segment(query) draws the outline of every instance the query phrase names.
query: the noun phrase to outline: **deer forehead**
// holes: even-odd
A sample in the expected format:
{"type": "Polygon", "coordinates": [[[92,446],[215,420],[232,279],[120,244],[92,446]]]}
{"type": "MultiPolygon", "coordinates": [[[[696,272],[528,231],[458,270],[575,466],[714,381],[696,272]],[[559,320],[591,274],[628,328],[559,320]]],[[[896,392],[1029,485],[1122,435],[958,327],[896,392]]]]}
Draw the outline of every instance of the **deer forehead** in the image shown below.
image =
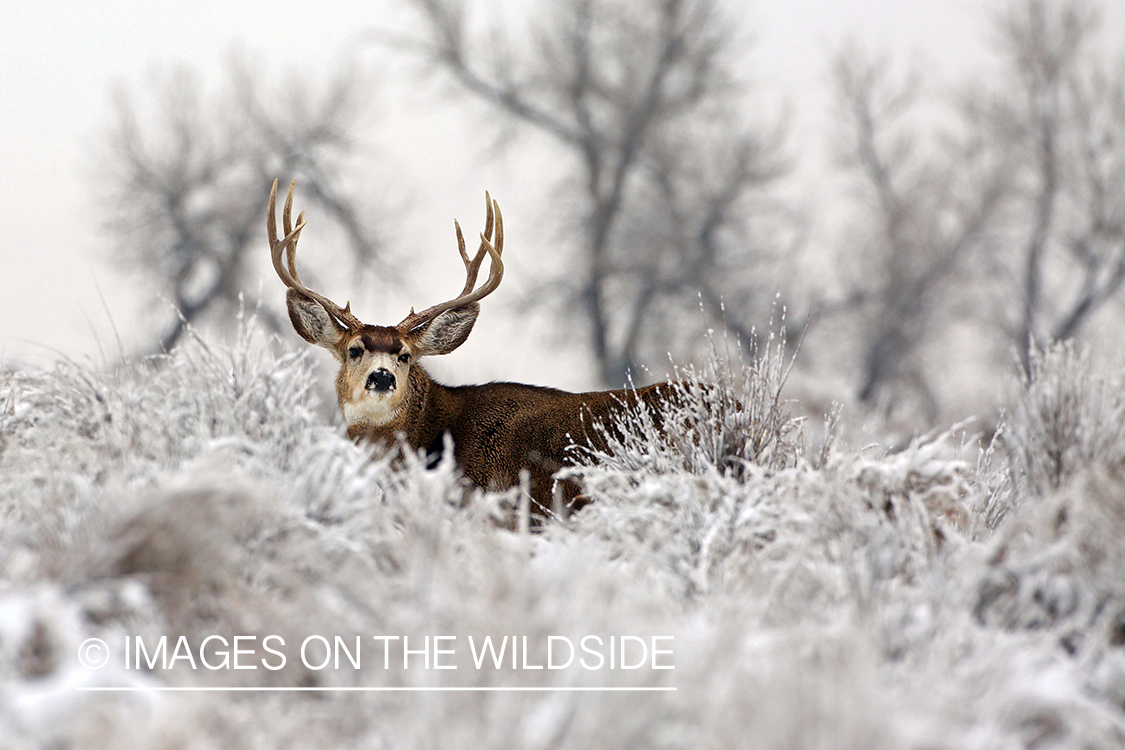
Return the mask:
{"type": "Polygon", "coordinates": [[[367,325],[344,339],[344,351],[356,347],[361,347],[368,353],[376,353],[398,355],[408,348],[398,329],[393,327],[367,325]]]}

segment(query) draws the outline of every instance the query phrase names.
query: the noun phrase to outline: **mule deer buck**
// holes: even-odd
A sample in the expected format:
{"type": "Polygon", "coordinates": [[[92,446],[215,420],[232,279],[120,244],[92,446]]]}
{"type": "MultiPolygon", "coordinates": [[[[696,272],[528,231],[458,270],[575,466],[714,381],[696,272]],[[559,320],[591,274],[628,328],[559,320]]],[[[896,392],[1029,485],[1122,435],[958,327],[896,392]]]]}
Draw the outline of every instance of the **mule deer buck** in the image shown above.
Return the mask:
{"type": "Polygon", "coordinates": [[[574,445],[605,449],[604,435],[595,428],[599,422],[612,431],[614,416],[639,404],[654,408],[672,394],[667,383],[639,389],[575,394],[545,387],[505,382],[449,387],[434,381],[418,361],[424,357],[448,354],[465,342],[477,318],[480,300],[495,291],[503,278],[503,223],[498,205],[486,194],[486,223],[476,255],[469,259],[459,224],[455,223],[459,251],[467,277],[461,295],[417,313],[413,310],[395,326],[364,325],[351,311],[349,302],[343,308],[302,284],[295,265],[297,243],[305,223],[303,210],[293,227],[291,213],[295,181],[291,184],[282,214],[284,236],[279,239],[276,226],[276,180],[269,197],[267,230],[274,268],[287,288],[286,301],[292,326],[305,341],[328,349],[341,363],[335,387],[349,437],[389,445],[400,438],[412,449],[440,457],[447,433],[452,439],[455,462],[474,484],[489,490],[507,489],[520,481],[521,472],[527,471],[534,513],[546,516],[556,500],[555,511],[576,509],[586,502],[572,481],[555,482],[554,474],[573,460],[574,445]],[[490,265],[488,278],[481,286],[475,284],[486,255],[490,265]]]}

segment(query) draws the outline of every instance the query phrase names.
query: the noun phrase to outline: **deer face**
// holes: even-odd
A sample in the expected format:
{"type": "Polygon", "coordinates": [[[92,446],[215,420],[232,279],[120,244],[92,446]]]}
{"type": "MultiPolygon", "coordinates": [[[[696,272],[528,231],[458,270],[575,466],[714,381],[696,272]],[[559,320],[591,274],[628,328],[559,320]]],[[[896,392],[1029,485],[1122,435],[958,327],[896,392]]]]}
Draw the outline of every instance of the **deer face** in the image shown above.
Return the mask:
{"type": "Polygon", "coordinates": [[[414,352],[407,346],[394,327],[365,326],[357,332],[344,335],[333,350],[342,363],[337,379],[337,393],[342,411],[349,425],[360,421],[381,425],[391,422],[398,414],[409,385],[409,372],[414,360],[414,352]]]}
{"type": "Polygon", "coordinates": [[[405,405],[410,403],[410,370],[421,357],[445,354],[453,351],[467,339],[479,313],[479,305],[474,303],[444,311],[409,328],[402,324],[394,327],[367,325],[358,322],[345,328],[321,302],[291,289],[287,295],[288,312],[295,330],[308,342],[332,351],[341,365],[336,382],[338,400],[347,424],[384,426],[399,418],[405,405]]]}
{"type": "Polygon", "coordinates": [[[470,334],[480,308],[473,303],[469,308],[446,312],[413,332],[403,331],[396,327],[364,325],[359,330],[340,333],[329,347],[341,362],[336,387],[341,409],[349,425],[363,423],[379,426],[389,424],[401,415],[403,406],[410,401],[410,370],[421,357],[449,353],[462,344],[470,334]]]}

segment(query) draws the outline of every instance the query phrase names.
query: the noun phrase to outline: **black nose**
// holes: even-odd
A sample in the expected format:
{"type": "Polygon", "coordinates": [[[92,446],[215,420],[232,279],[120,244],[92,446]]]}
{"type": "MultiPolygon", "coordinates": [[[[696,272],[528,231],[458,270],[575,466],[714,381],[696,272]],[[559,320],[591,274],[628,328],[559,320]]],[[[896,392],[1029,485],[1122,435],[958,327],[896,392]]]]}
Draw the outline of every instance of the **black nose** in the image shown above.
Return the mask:
{"type": "Polygon", "coordinates": [[[379,368],[368,375],[366,382],[366,389],[382,392],[393,391],[396,387],[396,382],[395,377],[391,372],[384,368],[379,368]]]}

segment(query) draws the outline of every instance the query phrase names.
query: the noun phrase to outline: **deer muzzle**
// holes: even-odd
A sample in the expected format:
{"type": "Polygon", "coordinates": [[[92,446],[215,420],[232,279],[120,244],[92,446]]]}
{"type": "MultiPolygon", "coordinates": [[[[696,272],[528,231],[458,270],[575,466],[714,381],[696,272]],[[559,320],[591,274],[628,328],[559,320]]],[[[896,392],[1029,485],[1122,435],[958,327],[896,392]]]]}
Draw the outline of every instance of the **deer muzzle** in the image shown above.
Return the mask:
{"type": "Polygon", "coordinates": [[[394,374],[385,368],[379,368],[369,373],[365,386],[366,390],[378,392],[389,392],[395,390],[396,386],[396,380],[394,374]]]}

